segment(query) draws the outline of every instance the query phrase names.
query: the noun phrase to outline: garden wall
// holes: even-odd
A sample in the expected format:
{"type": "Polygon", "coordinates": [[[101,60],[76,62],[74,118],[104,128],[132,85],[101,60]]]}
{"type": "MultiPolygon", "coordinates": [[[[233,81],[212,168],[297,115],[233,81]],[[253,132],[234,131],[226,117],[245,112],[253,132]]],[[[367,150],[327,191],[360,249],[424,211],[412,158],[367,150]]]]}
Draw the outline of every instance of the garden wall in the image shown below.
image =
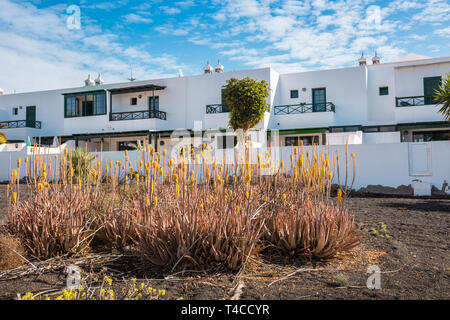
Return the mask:
{"type": "MultiPolygon", "coordinates": [[[[414,183],[415,179],[435,187],[437,189],[450,194],[450,190],[445,184],[450,182],[450,141],[438,141],[434,142],[414,143],[357,144],[348,145],[349,155],[349,165],[348,184],[350,185],[353,177],[351,151],[356,154],[356,177],[353,189],[357,190],[371,186],[375,186],[396,188],[403,185],[408,186],[414,183]]],[[[30,151],[25,148],[20,151],[12,152],[0,152],[0,182],[8,181],[9,159],[11,155],[11,167],[15,168],[18,157],[24,159],[30,151]]],[[[319,146],[318,149],[330,153],[331,165],[336,168],[336,152],[340,153],[340,183],[344,185],[346,168],[345,159],[346,145],[334,145],[330,146],[319,146]]],[[[277,153],[274,149],[272,155],[276,162],[283,160],[286,167],[290,166],[290,155],[293,149],[289,147],[281,147],[277,153]]],[[[105,167],[110,159],[125,162],[125,156],[123,152],[102,152],[101,156],[105,167]]],[[[129,159],[137,169],[138,156],[141,152],[129,151],[129,159]]],[[[226,159],[233,159],[232,150],[227,150],[226,159]]],[[[23,166],[20,172],[21,178],[26,174],[23,166]]],[[[338,183],[337,173],[335,173],[333,183],[338,183]]],[[[265,150],[261,150],[261,155],[264,159],[265,150]]],[[[218,152],[219,164],[222,152],[218,152]]],[[[305,150],[311,150],[313,147],[305,147],[305,150]]],[[[167,152],[167,159],[170,158],[170,152],[167,152]]]]}

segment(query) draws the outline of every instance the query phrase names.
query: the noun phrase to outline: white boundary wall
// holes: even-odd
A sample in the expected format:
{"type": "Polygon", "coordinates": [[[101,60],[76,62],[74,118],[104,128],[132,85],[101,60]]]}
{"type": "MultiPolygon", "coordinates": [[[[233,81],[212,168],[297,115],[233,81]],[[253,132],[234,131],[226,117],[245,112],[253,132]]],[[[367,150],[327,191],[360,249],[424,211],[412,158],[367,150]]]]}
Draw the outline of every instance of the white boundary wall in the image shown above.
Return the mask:
{"type": "MultiPolygon", "coordinates": [[[[411,185],[416,179],[441,189],[444,182],[450,183],[450,141],[435,141],[437,142],[415,143],[356,144],[348,145],[349,153],[349,185],[353,176],[352,169],[352,160],[350,155],[353,151],[356,155],[356,177],[353,189],[357,190],[370,185],[378,185],[395,188],[401,185],[411,185]]],[[[15,169],[18,157],[23,159],[30,154],[30,147],[14,152],[0,152],[0,183],[8,179],[9,158],[11,155],[11,168],[15,169]]],[[[345,178],[345,145],[318,146],[321,151],[329,152],[334,164],[337,150],[340,155],[341,185],[345,178]]],[[[120,160],[124,163],[125,157],[124,152],[103,152],[102,157],[104,168],[111,158],[113,161],[120,160]]],[[[292,151],[292,147],[281,147],[278,160],[283,160],[286,167],[290,166],[290,155],[292,151]]],[[[137,151],[129,151],[129,158],[133,163],[133,167],[136,168],[137,151]]],[[[230,149],[227,153],[227,158],[232,159],[232,153],[230,149]]],[[[22,168],[19,175],[24,176],[25,172],[22,168]]],[[[337,183],[336,173],[332,183],[337,183]]],[[[305,152],[313,147],[305,147],[305,152]]],[[[167,159],[171,157],[168,149],[167,159]]],[[[56,154],[51,151],[51,155],[56,154]]]]}

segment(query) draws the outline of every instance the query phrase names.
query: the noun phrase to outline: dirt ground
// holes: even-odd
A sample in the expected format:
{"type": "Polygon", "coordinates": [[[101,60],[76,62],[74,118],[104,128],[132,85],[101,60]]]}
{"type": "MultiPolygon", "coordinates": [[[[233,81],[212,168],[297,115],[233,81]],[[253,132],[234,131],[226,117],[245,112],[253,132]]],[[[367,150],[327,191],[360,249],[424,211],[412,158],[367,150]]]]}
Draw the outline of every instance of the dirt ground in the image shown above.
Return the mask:
{"type": "MultiPolygon", "coordinates": [[[[356,221],[363,235],[361,246],[346,255],[327,263],[278,263],[274,261],[255,262],[251,261],[244,272],[239,277],[235,274],[188,274],[162,275],[150,270],[143,270],[140,261],[135,257],[123,257],[112,262],[82,267],[85,272],[92,267],[94,271],[106,266],[113,276],[114,282],[119,286],[122,281],[133,277],[149,279],[152,287],[167,290],[167,298],[202,299],[229,299],[236,294],[239,299],[437,299],[450,299],[450,261],[448,251],[450,223],[450,199],[429,199],[362,197],[352,197],[347,200],[348,208],[354,212],[356,221]],[[366,269],[371,265],[377,265],[381,271],[381,289],[367,289],[366,282],[369,276],[366,269]],[[242,292],[238,295],[234,287],[240,283],[242,292]]],[[[62,267],[47,270],[40,275],[29,275],[11,279],[0,276],[0,299],[12,299],[18,294],[30,291],[35,293],[57,288],[64,288],[67,280],[62,267]]],[[[0,186],[0,222],[6,213],[4,186],[0,186]]]]}

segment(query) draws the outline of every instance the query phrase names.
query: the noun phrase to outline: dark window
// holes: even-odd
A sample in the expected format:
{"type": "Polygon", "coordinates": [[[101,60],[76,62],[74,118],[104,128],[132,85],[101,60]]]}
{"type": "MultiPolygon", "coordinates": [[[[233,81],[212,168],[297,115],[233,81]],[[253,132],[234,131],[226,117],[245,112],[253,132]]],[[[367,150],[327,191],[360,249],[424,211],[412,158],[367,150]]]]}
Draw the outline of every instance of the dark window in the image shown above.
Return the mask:
{"type": "Polygon", "coordinates": [[[89,116],[102,115],[106,114],[106,96],[105,92],[96,93],[84,94],[65,96],[65,118],[74,117],[80,117],[89,116]]]}
{"type": "Polygon", "coordinates": [[[315,89],[312,89],[312,98],[313,108],[313,112],[321,112],[326,111],[326,88],[319,88],[315,89]]]}
{"type": "Polygon", "coordinates": [[[319,136],[297,136],[295,137],[285,137],[285,146],[298,146],[300,145],[300,141],[303,141],[303,145],[306,146],[316,144],[318,145],[319,143],[319,136]]]}
{"type": "Polygon", "coordinates": [[[441,130],[437,131],[421,131],[413,132],[413,142],[422,142],[435,141],[450,140],[450,130],[441,130]]]}
{"type": "Polygon", "coordinates": [[[367,133],[374,132],[378,132],[379,130],[379,128],[377,127],[367,127],[363,129],[364,131],[365,132],[369,132],[367,133]]]}
{"type": "Polygon", "coordinates": [[[217,136],[217,148],[220,149],[228,149],[233,148],[236,146],[237,142],[237,137],[233,135],[227,135],[223,136],[217,136]]]}
{"type": "Polygon", "coordinates": [[[334,133],[337,132],[353,132],[361,130],[361,127],[359,126],[346,126],[342,127],[336,127],[330,128],[330,132],[334,133]]]}
{"type": "Polygon", "coordinates": [[[380,129],[380,132],[393,132],[397,131],[395,126],[382,126],[378,129],[380,129]]]}
{"type": "Polygon", "coordinates": [[[130,105],[137,105],[137,99],[138,98],[134,97],[130,99],[130,105]]]}
{"type": "Polygon", "coordinates": [[[434,103],[434,100],[435,90],[438,89],[441,84],[442,80],[440,76],[436,77],[430,77],[424,78],[424,103],[425,105],[429,105],[434,103]]]}
{"type": "Polygon", "coordinates": [[[379,89],[379,93],[380,97],[382,95],[387,95],[389,94],[389,90],[388,87],[380,87],[379,89]]]}
{"type": "Polygon", "coordinates": [[[149,97],[149,109],[152,110],[159,110],[159,96],[154,96],[156,97],[151,96],[153,97],[149,97]]]}
{"type": "Polygon", "coordinates": [[[122,141],[118,142],[118,151],[133,150],[137,150],[138,148],[139,142],[137,141],[122,141]]]}
{"type": "Polygon", "coordinates": [[[344,128],[342,127],[338,127],[334,128],[330,128],[330,132],[334,133],[337,132],[344,132],[344,128]]]}
{"type": "Polygon", "coordinates": [[[13,115],[18,115],[18,108],[13,108],[13,115]]]}
{"type": "Polygon", "coordinates": [[[230,112],[230,108],[226,105],[223,94],[224,90],[225,89],[222,89],[221,94],[221,100],[222,108],[222,112],[230,112]]]}
{"type": "Polygon", "coordinates": [[[297,98],[299,97],[298,90],[291,90],[290,93],[290,98],[295,99],[293,98],[297,98]]]}
{"type": "Polygon", "coordinates": [[[285,137],[285,146],[298,146],[298,137],[285,137]]]}

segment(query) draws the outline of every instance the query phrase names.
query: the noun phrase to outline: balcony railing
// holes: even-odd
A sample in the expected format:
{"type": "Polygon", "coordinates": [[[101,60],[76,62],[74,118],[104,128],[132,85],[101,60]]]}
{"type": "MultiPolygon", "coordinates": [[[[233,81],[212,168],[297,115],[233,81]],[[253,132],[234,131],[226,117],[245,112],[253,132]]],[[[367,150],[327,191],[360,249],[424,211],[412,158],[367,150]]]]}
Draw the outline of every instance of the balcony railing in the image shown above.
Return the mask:
{"type": "Polygon", "coordinates": [[[206,113],[208,114],[223,113],[230,112],[229,108],[225,107],[221,104],[212,104],[210,105],[206,105],[206,113]]]}
{"type": "Polygon", "coordinates": [[[274,114],[276,115],[299,114],[303,113],[320,112],[335,112],[335,105],[331,102],[324,103],[318,103],[314,104],[310,103],[303,103],[290,105],[286,105],[274,106],[274,114]]]}
{"type": "MultiPolygon", "coordinates": [[[[226,113],[232,111],[227,107],[222,106],[224,105],[218,104],[214,104],[210,105],[206,105],[206,112],[207,114],[226,113]]],[[[270,106],[267,106],[266,112],[270,112],[270,106]]]]}
{"type": "Polygon", "coordinates": [[[409,97],[396,97],[396,107],[403,107],[418,106],[422,106],[427,104],[431,104],[431,97],[417,96],[413,96],[409,97]]]}
{"type": "Polygon", "coordinates": [[[157,119],[166,120],[166,112],[157,110],[147,110],[145,111],[121,112],[113,113],[111,114],[110,121],[132,120],[147,119],[151,119],[155,118],[157,119]]]}
{"type": "Polygon", "coordinates": [[[0,121],[0,128],[3,129],[22,128],[30,128],[41,129],[41,123],[40,121],[20,120],[17,120],[13,121],[0,121]]]}

